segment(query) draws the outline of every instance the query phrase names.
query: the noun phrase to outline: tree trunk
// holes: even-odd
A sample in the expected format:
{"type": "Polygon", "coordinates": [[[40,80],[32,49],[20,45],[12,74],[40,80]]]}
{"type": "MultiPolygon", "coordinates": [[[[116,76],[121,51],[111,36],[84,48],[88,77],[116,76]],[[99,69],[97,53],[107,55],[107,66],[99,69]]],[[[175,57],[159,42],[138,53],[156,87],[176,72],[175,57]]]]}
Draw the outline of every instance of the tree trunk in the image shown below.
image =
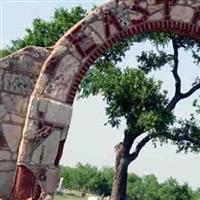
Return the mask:
{"type": "MultiPolygon", "coordinates": [[[[127,185],[128,169],[128,159],[124,156],[123,151],[124,150],[123,147],[117,150],[116,151],[116,158],[115,171],[115,175],[113,181],[111,197],[111,200],[126,200],[126,189],[127,185]]],[[[119,145],[123,146],[122,144],[119,145]]]]}

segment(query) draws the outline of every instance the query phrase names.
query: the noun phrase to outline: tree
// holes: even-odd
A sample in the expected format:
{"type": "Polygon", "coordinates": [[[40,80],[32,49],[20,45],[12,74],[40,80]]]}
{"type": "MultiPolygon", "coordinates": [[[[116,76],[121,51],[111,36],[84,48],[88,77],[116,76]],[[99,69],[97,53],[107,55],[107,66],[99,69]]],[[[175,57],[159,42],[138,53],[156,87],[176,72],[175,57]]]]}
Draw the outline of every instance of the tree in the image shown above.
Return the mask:
{"type": "MultiPolygon", "coordinates": [[[[140,177],[133,173],[129,173],[128,180],[128,186],[127,191],[128,199],[133,200],[199,200],[200,196],[199,189],[194,191],[186,184],[180,185],[175,179],[171,178],[160,184],[157,179],[154,175],[148,175],[140,177]]],[[[114,171],[112,168],[105,167],[101,169],[93,170],[98,168],[87,164],[84,165],[79,163],[75,168],[69,167],[62,167],[61,175],[64,179],[64,184],[67,183],[66,188],[73,190],[77,190],[77,186],[80,178],[81,180],[84,175],[86,181],[79,190],[84,190],[87,186],[88,192],[97,194],[101,196],[105,196],[110,195],[110,193],[114,171]],[[88,172],[91,168],[92,173],[90,175],[90,179],[88,179],[88,172]],[[80,172],[81,167],[81,176],[79,176],[80,172]],[[70,182],[73,183],[70,186],[70,182]]]]}
{"type": "Polygon", "coordinates": [[[112,184],[112,179],[114,174],[114,170],[111,168],[106,167],[100,170],[97,169],[97,167],[92,166],[88,164],[82,165],[84,164],[78,163],[75,168],[67,167],[62,167],[61,170],[61,177],[65,178],[64,179],[64,183],[63,181],[65,188],[67,188],[73,190],[88,191],[88,192],[97,194],[101,196],[106,196],[110,195],[111,188],[112,184]]]}
{"type": "Polygon", "coordinates": [[[159,200],[160,198],[158,194],[159,192],[160,186],[157,179],[154,175],[147,175],[149,176],[145,176],[143,179],[143,183],[145,190],[145,198],[143,199],[148,200],[154,199],[155,200],[159,200]]]}
{"type": "Polygon", "coordinates": [[[191,189],[187,184],[181,185],[179,185],[177,181],[174,179],[171,178],[169,179],[161,185],[161,187],[159,191],[159,195],[161,200],[188,200],[188,199],[192,200],[194,199],[194,195],[191,189]]]}
{"type": "MultiPolygon", "coordinates": [[[[159,139],[162,143],[171,140],[178,146],[178,151],[189,151],[198,152],[200,149],[200,125],[192,114],[190,119],[179,119],[175,116],[173,111],[179,102],[189,97],[200,89],[200,81],[198,75],[187,92],[182,92],[182,85],[181,78],[179,74],[180,62],[180,50],[191,51],[194,62],[197,66],[200,64],[200,58],[198,53],[200,50],[200,44],[191,39],[173,34],[161,33],[149,34],[151,33],[138,36],[128,40],[129,45],[133,43],[149,40],[156,48],[157,52],[151,51],[143,51],[142,54],[137,56],[138,65],[138,69],[129,68],[123,71],[116,67],[113,61],[112,53],[106,55],[98,61],[92,70],[88,74],[81,86],[81,97],[88,97],[91,93],[92,95],[101,94],[107,103],[106,112],[108,119],[108,123],[113,127],[117,127],[121,124],[121,119],[124,118],[126,123],[126,128],[124,132],[124,140],[116,146],[116,161],[115,168],[116,172],[112,189],[112,199],[117,200],[125,200],[126,192],[127,170],[130,163],[136,159],[144,146],[151,140],[155,142],[159,139]],[[172,98],[168,100],[166,91],[161,92],[161,83],[148,79],[146,75],[153,71],[160,69],[167,65],[171,67],[171,71],[175,81],[174,88],[174,94],[172,98]],[[165,51],[165,46],[171,44],[172,48],[172,52],[165,51]],[[138,143],[132,152],[131,149],[136,140],[138,143]],[[141,138],[144,134],[145,136],[141,138]]],[[[129,46],[124,43],[127,48],[129,46]]]]}
{"type": "Polygon", "coordinates": [[[100,195],[100,196],[104,195],[102,196],[109,196],[111,194],[112,182],[114,176],[114,172],[113,168],[107,167],[102,168],[99,172],[100,176],[100,180],[102,180],[98,182],[98,185],[96,185],[96,193],[100,195]]]}
{"type": "Polygon", "coordinates": [[[118,127],[123,117],[125,118],[126,124],[126,129],[124,132],[124,141],[115,146],[116,156],[116,161],[115,168],[116,172],[113,184],[112,193],[112,199],[124,199],[126,191],[127,173],[128,166],[132,161],[136,159],[143,146],[153,137],[155,131],[159,132],[166,131],[173,122],[173,115],[166,110],[167,102],[165,93],[160,92],[161,87],[160,83],[155,81],[152,79],[147,77],[141,70],[128,68],[123,70],[108,62],[103,72],[97,67],[90,71],[88,78],[94,77],[92,83],[86,79],[82,86],[83,87],[82,96],[86,95],[88,91],[92,91],[93,94],[101,92],[107,103],[106,112],[108,116],[108,123],[113,127],[118,127]],[[140,136],[146,133],[147,131],[148,133],[138,144],[134,152],[130,153],[133,142],[140,136]],[[162,124],[162,131],[161,127],[162,124]]]}
{"type": "Polygon", "coordinates": [[[144,186],[143,181],[143,179],[132,173],[128,175],[128,180],[127,189],[128,199],[133,200],[143,200],[145,199],[145,195],[146,189],[144,186]]]}
{"type": "Polygon", "coordinates": [[[200,200],[200,188],[199,188],[195,191],[194,196],[194,200],[200,200]]]}
{"type": "Polygon", "coordinates": [[[75,7],[70,10],[64,9],[65,8],[60,8],[55,10],[54,15],[51,21],[46,21],[39,18],[34,19],[32,24],[32,28],[28,28],[27,27],[25,36],[23,38],[14,40],[11,41],[11,45],[4,49],[0,50],[0,58],[4,57],[10,54],[15,52],[20,49],[30,45],[45,47],[49,47],[54,45],[64,33],[68,30],[74,25],[86,16],[87,12],[87,11],[83,9],[84,8],[77,6],[79,7],[75,7]]]}
{"type": "Polygon", "coordinates": [[[60,176],[63,177],[64,181],[63,179],[63,186],[66,188],[73,189],[77,189],[76,186],[75,178],[76,174],[75,176],[76,172],[76,169],[69,167],[63,167],[62,165],[61,170],[60,176]]]}

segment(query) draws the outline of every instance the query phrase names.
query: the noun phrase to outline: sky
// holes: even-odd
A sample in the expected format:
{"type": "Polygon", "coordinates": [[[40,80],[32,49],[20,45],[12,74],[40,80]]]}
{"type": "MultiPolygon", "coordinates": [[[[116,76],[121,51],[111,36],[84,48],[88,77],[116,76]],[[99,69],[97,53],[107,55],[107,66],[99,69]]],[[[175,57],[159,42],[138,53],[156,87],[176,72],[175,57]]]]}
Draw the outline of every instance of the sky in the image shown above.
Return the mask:
{"type": "MultiPolygon", "coordinates": [[[[74,107],[72,121],[61,162],[62,165],[75,166],[78,162],[85,163],[89,163],[98,167],[109,166],[113,167],[115,158],[114,150],[114,146],[122,140],[123,132],[123,127],[116,129],[104,125],[107,119],[105,113],[105,104],[100,95],[86,99],[78,100],[74,103],[74,107]]],[[[160,182],[162,182],[171,177],[175,178],[181,183],[187,183],[194,188],[200,187],[200,155],[195,155],[191,153],[186,154],[182,153],[177,154],[175,147],[170,144],[159,146],[155,149],[151,143],[145,146],[137,160],[130,165],[129,170],[141,176],[151,174],[155,174],[160,182]]],[[[90,0],[72,0],[74,1],[62,0],[0,0],[0,48],[3,48],[10,44],[10,41],[24,36],[26,27],[30,27],[34,18],[39,17],[46,20],[50,20],[55,8],[64,7],[68,9],[79,5],[89,10],[94,5],[101,5],[105,0],[98,1],[90,0]]],[[[180,73],[183,78],[183,83],[185,90],[190,86],[190,82],[194,77],[194,75],[200,74],[199,68],[192,68],[189,54],[183,53],[181,60],[182,69],[180,73]]],[[[134,46],[128,53],[120,64],[123,68],[128,65],[133,67],[136,63],[135,56],[143,50],[152,48],[149,43],[134,46]]],[[[170,90],[169,97],[173,92],[173,78],[170,76],[169,69],[166,68],[165,70],[154,74],[155,78],[158,78],[164,81],[163,88],[170,90]]],[[[191,106],[193,98],[198,96],[194,96],[187,101],[182,101],[175,111],[178,116],[187,117],[192,110],[191,106]]]]}

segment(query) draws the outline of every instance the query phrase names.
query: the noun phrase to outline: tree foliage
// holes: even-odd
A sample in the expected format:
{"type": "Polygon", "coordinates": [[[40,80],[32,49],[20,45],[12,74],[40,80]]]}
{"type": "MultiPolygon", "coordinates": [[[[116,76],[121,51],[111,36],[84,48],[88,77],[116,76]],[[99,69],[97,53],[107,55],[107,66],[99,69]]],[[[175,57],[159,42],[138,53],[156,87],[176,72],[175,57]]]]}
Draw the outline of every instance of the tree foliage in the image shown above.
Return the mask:
{"type": "MultiPolygon", "coordinates": [[[[183,119],[179,116],[174,117],[173,112],[177,104],[181,101],[191,96],[200,89],[200,81],[198,73],[191,85],[191,88],[187,91],[183,93],[182,81],[178,71],[183,67],[180,64],[180,59],[182,50],[191,54],[193,61],[193,67],[200,67],[200,58],[199,54],[200,50],[200,44],[192,39],[173,34],[163,33],[149,33],[147,34],[142,34],[128,39],[123,44],[122,53],[118,54],[115,50],[115,58],[112,55],[113,48],[101,58],[96,63],[83,82],[81,86],[81,97],[87,97],[91,94],[96,96],[99,92],[108,103],[108,99],[113,103],[109,102],[109,108],[106,108],[108,116],[108,122],[111,126],[115,125],[119,126],[120,122],[119,120],[110,120],[111,116],[109,109],[112,111],[112,118],[118,118],[119,113],[118,111],[120,106],[128,107],[131,103],[136,108],[140,106],[144,106],[144,104],[138,102],[143,102],[142,92],[141,87],[138,86],[134,93],[129,85],[129,91],[126,91],[127,87],[120,85],[119,77],[117,81],[117,78],[111,85],[110,83],[114,75],[121,76],[126,71],[133,71],[135,70],[129,67],[120,74],[119,69],[116,65],[118,61],[121,61],[126,52],[130,47],[130,45],[143,42],[148,41],[153,45],[154,50],[144,51],[139,55],[137,57],[138,66],[134,67],[143,72],[149,76],[151,72],[159,70],[167,66],[171,68],[172,75],[174,78],[175,83],[174,88],[175,92],[172,99],[168,99],[167,96],[168,91],[163,91],[163,108],[165,107],[162,118],[164,123],[158,123],[156,137],[160,137],[160,142],[167,142],[169,138],[178,147],[178,151],[186,151],[198,152],[200,149],[200,123],[192,112],[190,119],[183,119]],[[112,93],[107,94],[105,91],[106,80],[108,80],[107,84],[110,85],[110,91],[114,91],[115,87],[112,86],[116,84],[119,90],[124,91],[124,101],[117,101],[118,98],[115,99],[108,96],[112,93]],[[129,96],[129,93],[138,97],[138,101],[133,103],[133,99],[129,96]],[[170,129],[166,129],[166,125],[172,124],[173,121],[173,125],[170,129]],[[164,47],[168,47],[171,46],[171,53],[164,47]],[[119,54],[121,59],[115,59],[119,54]],[[171,115],[165,112],[170,111],[171,115]],[[115,104],[116,109],[114,109],[113,104],[115,104]],[[111,69],[115,68],[117,69],[112,71],[111,69]],[[162,130],[158,128],[162,126],[162,130]],[[113,67],[108,66],[113,64],[113,67]]],[[[160,110],[156,106],[156,98],[159,99],[157,95],[155,95],[155,99],[149,96],[152,100],[152,104],[154,108],[150,107],[151,111],[160,110]]],[[[133,110],[129,108],[123,114],[127,123],[129,121],[128,114],[133,110]]],[[[196,102],[197,112],[199,112],[199,107],[196,102]]],[[[144,117],[144,120],[147,124],[148,118],[144,117]]],[[[137,124],[133,119],[131,124],[137,124]]],[[[150,93],[154,96],[154,93],[148,89],[150,93]]],[[[145,113],[140,109],[141,114],[145,113]]],[[[131,85],[135,81],[130,81],[131,85]]],[[[157,83],[161,86],[161,81],[157,83]]],[[[159,92],[161,91],[161,87],[159,86],[159,92]]],[[[140,85],[144,79],[141,79],[140,85]]],[[[153,122],[152,118],[148,119],[153,122]]]]}
{"type": "MultiPolygon", "coordinates": [[[[121,120],[125,118],[126,122],[126,133],[134,134],[138,130],[142,132],[151,132],[153,133],[160,128],[162,123],[162,130],[167,129],[167,125],[171,124],[173,121],[173,116],[165,109],[167,102],[166,93],[161,91],[161,83],[156,81],[151,78],[148,78],[142,70],[135,69],[131,68],[121,69],[110,62],[106,62],[108,63],[104,63],[104,70],[101,70],[101,65],[100,67],[98,62],[95,67],[90,71],[88,75],[83,82],[82,85],[83,91],[82,89],[78,97],[88,97],[90,94],[95,95],[100,93],[103,97],[107,104],[106,111],[108,118],[108,123],[113,127],[119,127],[121,120]],[[164,123],[163,118],[165,121],[164,123]]],[[[161,132],[161,129],[158,131],[161,132]]]]}
{"type": "Polygon", "coordinates": [[[4,49],[0,50],[0,58],[8,55],[15,52],[20,49],[30,45],[45,47],[49,47],[54,45],[64,33],[68,30],[75,24],[85,17],[87,13],[87,11],[83,9],[84,8],[77,6],[79,7],[75,7],[70,10],[62,8],[56,9],[54,13],[54,15],[50,21],[46,21],[40,18],[36,18],[33,20],[32,27],[26,29],[26,33],[24,37],[14,40],[11,41],[11,45],[4,49]]]}
{"type": "Polygon", "coordinates": [[[64,179],[64,186],[69,189],[77,190],[82,191],[86,191],[106,196],[110,194],[112,182],[112,180],[114,172],[112,168],[108,168],[106,167],[100,170],[99,170],[95,167],[88,164],[84,165],[80,163],[76,164],[76,168],[64,167],[61,168],[61,175],[64,179]]]}
{"type": "MultiPolygon", "coordinates": [[[[195,192],[186,184],[180,185],[175,179],[171,178],[160,184],[157,179],[154,175],[148,175],[141,177],[137,176],[136,174],[130,173],[128,179],[128,190],[127,188],[128,199],[133,200],[200,200],[200,193],[198,188],[195,192]]],[[[68,189],[75,190],[80,189],[78,190],[83,190],[88,192],[106,196],[111,194],[112,179],[114,175],[114,168],[105,167],[101,169],[97,169],[97,168],[88,164],[83,165],[79,163],[75,168],[62,166],[61,171],[61,175],[64,179],[64,187],[68,189]],[[82,181],[85,180],[85,182],[82,181]]]]}

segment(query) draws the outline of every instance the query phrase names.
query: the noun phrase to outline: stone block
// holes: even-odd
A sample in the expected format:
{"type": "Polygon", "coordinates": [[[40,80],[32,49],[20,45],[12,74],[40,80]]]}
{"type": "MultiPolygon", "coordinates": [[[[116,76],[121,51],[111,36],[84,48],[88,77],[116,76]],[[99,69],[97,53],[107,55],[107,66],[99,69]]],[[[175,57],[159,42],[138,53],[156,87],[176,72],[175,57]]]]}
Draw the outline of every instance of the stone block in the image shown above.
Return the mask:
{"type": "Polygon", "coordinates": [[[13,114],[12,116],[11,114],[11,119],[14,124],[18,124],[22,125],[24,121],[24,118],[20,116],[13,114]]]}
{"type": "Polygon", "coordinates": [[[19,145],[22,135],[22,127],[18,125],[8,124],[1,124],[3,133],[6,140],[10,149],[12,152],[16,152],[18,149],[19,145]]]}
{"type": "Polygon", "coordinates": [[[3,71],[0,67],[0,90],[4,89],[3,88],[3,79],[4,69],[3,71]]]}
{"type": "Polygon", "coordinates": [[[58,168],[54,168],[52,169],[48,169],[47,173],[46,174],[46,185],[44,189],[47,192],[45,193],[49,193],[51,194],[55,192],[59,184],[59,173],[60,169],[58,168]]]}
{"type": "Polygon", "coordinates": [[[4,58],[0,59],[0,68],[9,70],[11,72],[17,72],[25,74],[25,73],[28,74],[39,75],[39,73],[44,62],[48,56],[50,54],[51,50],[41,47],[28,46],[20,50],[19,51],[4,58]]]}
{"type": "Polygon", "coordinates": [[[57,124],[64,125],[69,125],[71,120],[72,111],[72,107],[61,103],[50,101],[52,102],[48,103],[47,112],[45,118],[46,121],[57,124]]]}
{"type": "Polygon", "coordinates": [[[66,98],[66,97],[68,93],[74,77],[74,74],[76,74],[80,66],[80,61],[72,55],[68,54],[61,59],[60,62],[59,66],[58,66],[54,76],[46,86],[44,92],[44,94],[54,98],[55,99],[59,100],[57,101],[65,102],[66,98]]]}
{"type": "Polygon", "coordinates": [[[31,163],[35,165],[39,164],[47,166],[53,166],[56,158],[59,147],[60,141],[60,130],[55,130],[57,129],[53,130],[51,134],[42,142],[39,145],[35,150],[33,153],[31,160],[31,163]]]}
{"type": "Polygon", "coordinates": [[[11,113],[17,114],[21,116],[25,116],[27,110],[27,106],[29,98],[28,97],[24,97],[20,95],[17,95],[11,94],[7,92],[4,92],[0,93],[0,117],[4,112],[8,114],[13,114],[11,113]]]}
{"type": "Polygon", "coordinates": [[[12,156],[11,160],[12,158],[12,161],[16,161],[17,159],[17,153],[13,153],[12,156]]]}
{"type": "MultiPolygon", "coordinates": [[[[0,161],[3,160],[10,160],[11,153],[8,151],[0,150],[0,161]]],[[[0,170],[1,172],[1,168],[2,164],[0,164],[0,170]]]]}
{"type": "Polygon", "coordinates": [[[173,7],[172,6],[171,15],[172,20],[181,21],[188,23],[191,21],[194,15],[194,9],[190,8],[192,7],[178,5],[173,7]]]}
{"type": "Polygon", "coordinates": [[[51,100],[42,98],[32,97],[30,102],[31,104],[29,112],[29,118],[47,122],[56,126],[58,125],[59,126],[65,127],[65,126],[70,124],[72,113],[72,107],[66,104],[61,103],[56,101],[51,100]]]}
{"type": "Polygon", "coordinates": [[[12,187],[13,180],[14,176],[14,172],[0,172],[0,194],[2,195],[3,199],[9,199],[12,187]]]}
{"type": "Polygon", "coordinates": [[[7,113],[5,109],[5,105],[1,104],[0,105],[0,118],[2,122],[3,120],[3,118],[6,114],[7,113]]]}
{"type": "Polygon", "coordinates": [[[29,105],[28,112],[29,113],[28,116],[30,119],[38,119],[39,118],[38,113],[39,98],[31,97],[29,105]]]}
{"type": "Polygon", "coordinates": [[[39,122],[38,120],[34,120],[30,119],[26,121],[24,128],[23,134],[25,139],[32,140],[35,136],[37,132],[39,129],[39,122]]]}
{"type": "Polygon", "coordinates": [[[69,125],[66,125],[62,131],[61,130],[61,134],[60,141],[62,141],[66,139],[68,134],[69,129],[69,125]]]}
{"type": "Polygon", "coordinates": [[[10,161],[3,161],[5,162],[0,162],[0,173],[3,172],[9,172],[14,171],[16,166],[16,162],[10,161]]]}
{"type": "Polygon", "coordinates": [[[89,25],[92,30],[93,30],[94,34],[93,33],[93,38],[96,44],[102,44],[105,40],[106,39],[105,34],[105,27],[102,21],[98,20],[100,21],[96,21],[90,24],[89,25]]]}
{"type": "Polygon", "coordinates": [[[156,12],[156,13],[151,15],[148,20],[150,21],[154,21],[162,19],[164,19],[163,13],[161,12],[156,12]]]}
{"type": "Polygon", "coordinates": [[[30,164],[31,158],[33,151],[33,149],[29,140],[23,139],[19,148],[18,155],[17,163],[18,165],[22,165],[29,166],[30,164]]]}
{"type": "Polygon", "coordinates": [[[36,82],[36,79],[33,77],[27,75],[19,74],[12,74],[7,72],[4,76],[4,90],[10,92],[17,94],[26,95],[30,95],[33,89],[36,82]]]}

